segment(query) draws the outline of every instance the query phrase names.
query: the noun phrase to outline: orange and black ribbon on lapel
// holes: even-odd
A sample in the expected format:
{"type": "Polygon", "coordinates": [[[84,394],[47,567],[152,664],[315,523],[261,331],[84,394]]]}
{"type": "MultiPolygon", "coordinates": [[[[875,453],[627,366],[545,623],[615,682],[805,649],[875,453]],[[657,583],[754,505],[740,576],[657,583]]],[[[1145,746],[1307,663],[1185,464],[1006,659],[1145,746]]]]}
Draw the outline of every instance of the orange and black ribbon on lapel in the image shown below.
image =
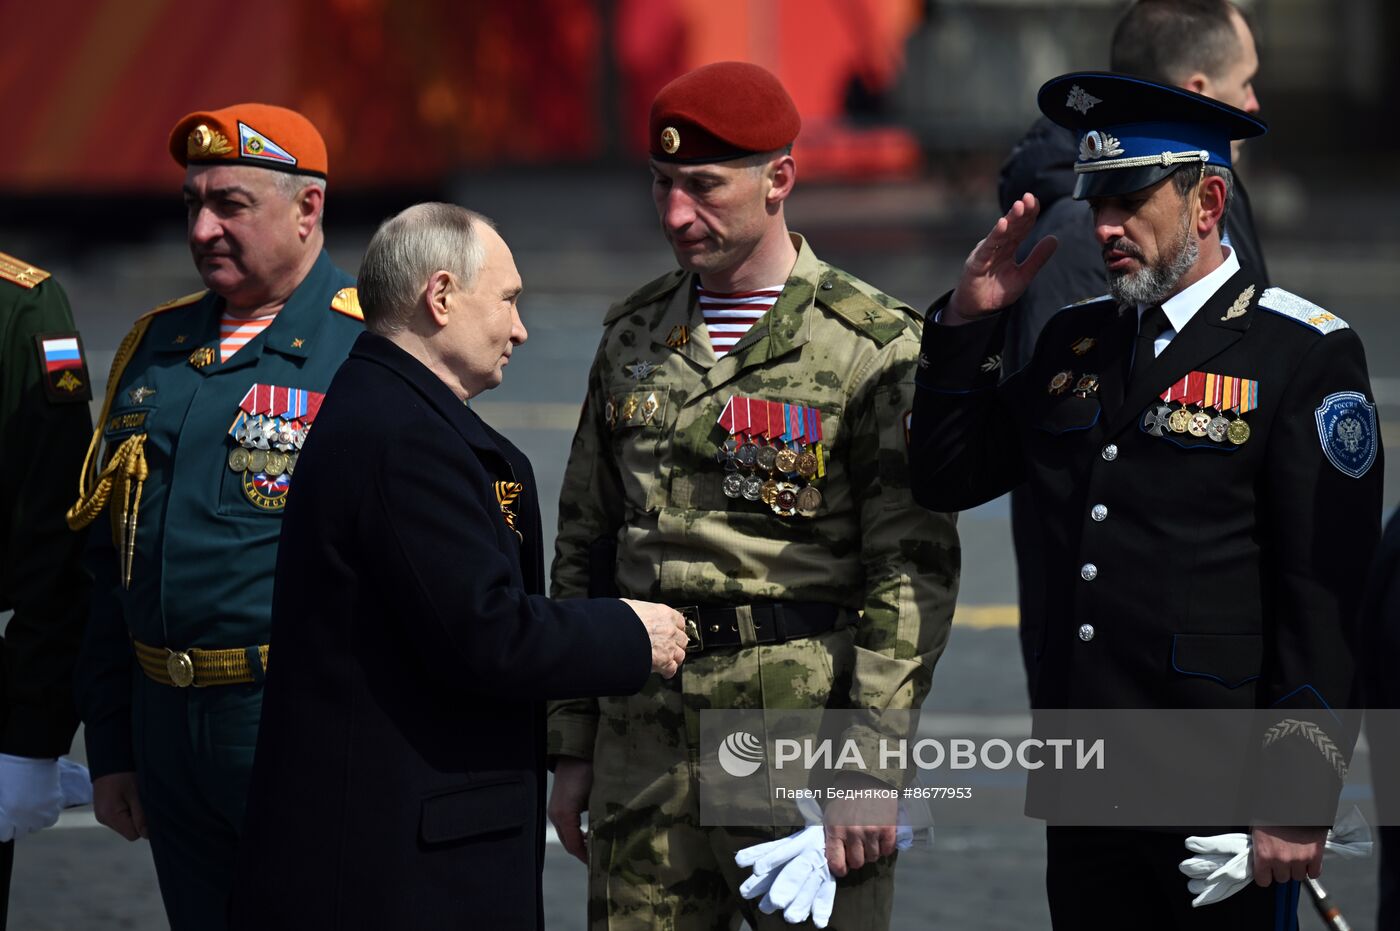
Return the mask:
{"type": "Polygon", "coordinates": [[[523,541],[523,536],[516,526],[517,515],[512,509],[523,489],[523,484],[517,482],[495,481],[494,486],[495,493],[506,525],[523,541]]]}

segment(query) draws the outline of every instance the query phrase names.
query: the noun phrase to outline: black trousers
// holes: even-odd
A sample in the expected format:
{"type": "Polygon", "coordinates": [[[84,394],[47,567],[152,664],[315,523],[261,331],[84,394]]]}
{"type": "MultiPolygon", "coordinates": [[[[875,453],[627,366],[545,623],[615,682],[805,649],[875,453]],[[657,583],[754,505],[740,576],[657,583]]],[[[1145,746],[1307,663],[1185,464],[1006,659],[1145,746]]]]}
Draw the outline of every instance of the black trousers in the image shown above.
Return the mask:
{"type": "Polygon", "coordinates": [[[1053,928],[1057,931],[1230,931],[1296,931],[1300,882],[1261,887],[1251,884],[1223,901],[1195,908],[1178,864],[1189,855],[1184,845],[1185,833],[1125,828],[1052,827],[1047,828],[1047,890],[1053,928]]]}
{"type": "Polygon", "coordinates": [[[14,851],[14,841],[0,843],[0,931],[5,931],[8,920],[8,912],[14,851]]]}

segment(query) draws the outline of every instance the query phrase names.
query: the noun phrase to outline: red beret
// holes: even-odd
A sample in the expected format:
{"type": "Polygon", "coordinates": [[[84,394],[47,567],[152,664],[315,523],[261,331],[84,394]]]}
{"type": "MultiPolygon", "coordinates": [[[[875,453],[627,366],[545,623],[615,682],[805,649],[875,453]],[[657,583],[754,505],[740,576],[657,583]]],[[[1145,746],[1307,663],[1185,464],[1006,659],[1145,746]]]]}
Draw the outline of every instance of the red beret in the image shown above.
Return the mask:
{"type": "Polygon", "coordinates": [[[290,109],[259,103],[243,103],[216,110],[190,113],[177,122],[170,135],[169,148],[174,159],[182,166],[193,164],[240,164],[326,178],[328,165],[326,145],[321,135],[307,118],[290,109]]]}
{"type": "Polygon", "coordinates": [[[740,62],[720,62],[700,67],[670,82],[659,92],[652,105],[649,123],[650,154],[655,161],[678,163],[718,162],[781,149],[794,142],[802,122],[793,101],[775,76],[758,65],[740,62]]]}

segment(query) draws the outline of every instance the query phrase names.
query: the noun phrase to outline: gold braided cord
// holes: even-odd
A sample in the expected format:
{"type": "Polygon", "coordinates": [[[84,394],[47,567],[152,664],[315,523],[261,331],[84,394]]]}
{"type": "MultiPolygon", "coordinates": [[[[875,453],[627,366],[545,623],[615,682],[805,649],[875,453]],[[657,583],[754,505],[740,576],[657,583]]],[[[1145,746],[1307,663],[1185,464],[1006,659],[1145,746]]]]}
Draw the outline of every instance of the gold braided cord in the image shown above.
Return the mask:
{"type": "MultiPolygon", "coordinates": [[[[110,492],[112,465],[119,457],[115,455],[99,476],[96,461],[106,423],[124,370],[149,327],[152,317],[147,316],[139,319],[120,344],[114,358],[109,375],[103,404],[93,436],[90,442],[79,478],[78,501],[67,511],[67,520],[71,529],[79,530],[89,525],[101,511],[110,492]],[[94,507],[93,502],[101,496],[101,503],[94,507]]],[[[137,437],[130,437],[123,447],[137,437]]]]}

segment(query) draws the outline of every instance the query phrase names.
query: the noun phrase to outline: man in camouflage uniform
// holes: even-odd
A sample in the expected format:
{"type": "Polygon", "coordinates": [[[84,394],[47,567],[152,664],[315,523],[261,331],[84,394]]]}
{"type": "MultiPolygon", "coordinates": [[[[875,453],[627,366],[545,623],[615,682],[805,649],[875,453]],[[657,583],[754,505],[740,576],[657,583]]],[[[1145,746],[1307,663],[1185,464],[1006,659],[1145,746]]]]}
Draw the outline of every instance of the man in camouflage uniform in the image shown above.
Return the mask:
{"type": "MultiPolygon", "coordinates": [[[[681,77],[659,93],[651,113],[653,192],[662,225],[682,268],[648,284],[609,311],[564,482],[552,585],[556,598],[608,591],[683,606],[696,626],[684,671],[669,682],[655,676],[639,696],[559,703],[550,708],[550,751],[558,764],[549,812],[566,848],[589,864],[589,919],[591,928],[714,928],[736,923],[740,914],[756,929],[785,926],[740,898],[736,850],[777,835],[770,829],[702,828],[698,806],[699,712],[706,709],[918,708],[928,691],[934,664],[946,643],[957,587],[959,551],[952,517],[917,512],[909,490],[905,433],[923,320],[907,306],[817,258],[802,237],[787,232],[782,206],[796,179],[790,148],[800,122],[791,100],[774,77],[756,66],[721,62],[681,77]],[[707,297],[721,306],[767,289],[774,304],[725,354],[714,351],[720,334],[705,323],[707,297]],[[774,462],[776,448],[813,455],[774,462]],[[590,811],[589,838],[578,830],[583,809],[590,811]],[[762,453],[745,462],[745,435],[762,453]],[[767,414],[788,404],[780,427],[767,414]]],[[[828,862],[840,880],[832,927],[881,928],[888,923],[892,897],[895,802],[854,823],[839,800],[826,808],[828,862]]],[[[870,776],[851,776],[851,784],[871,787],[870,776]]]]}

